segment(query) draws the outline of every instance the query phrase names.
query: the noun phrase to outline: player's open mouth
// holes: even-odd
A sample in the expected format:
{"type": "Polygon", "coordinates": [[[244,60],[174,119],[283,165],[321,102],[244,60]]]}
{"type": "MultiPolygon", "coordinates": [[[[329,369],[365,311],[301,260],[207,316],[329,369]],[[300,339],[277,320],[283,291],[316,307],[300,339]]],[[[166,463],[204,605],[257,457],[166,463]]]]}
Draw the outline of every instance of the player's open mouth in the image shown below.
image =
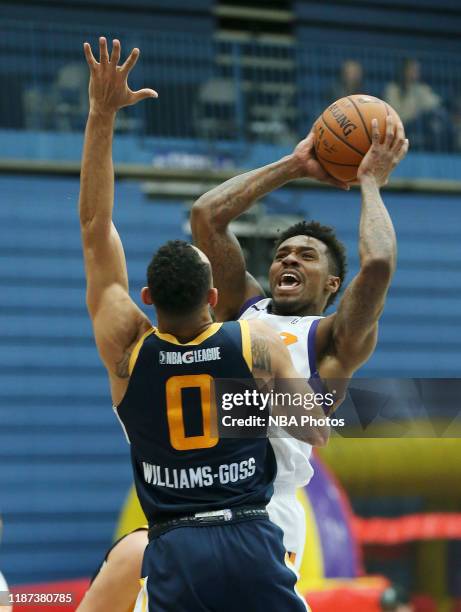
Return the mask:
{"type": "Polygon", "coordinates": [[[291,291],[297,289],[301,284],[301,280],[299,276],[295,273],[291,272],[284,272],[280,277],[278,283],[278,288],[284,291],[291,291]]]}

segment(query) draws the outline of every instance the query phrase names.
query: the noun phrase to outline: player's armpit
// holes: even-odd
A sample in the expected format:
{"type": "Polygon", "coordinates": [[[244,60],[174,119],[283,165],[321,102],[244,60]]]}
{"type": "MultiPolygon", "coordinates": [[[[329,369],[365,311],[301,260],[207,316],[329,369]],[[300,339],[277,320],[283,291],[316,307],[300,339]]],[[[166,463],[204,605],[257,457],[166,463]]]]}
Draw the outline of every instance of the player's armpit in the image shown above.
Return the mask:
{"type": "Polygon", "coordinates": [[[132,349],[143,334],[153,326],[147,317],[134,302],[124,288],[116,283],[104,289],[100,296],[98,306],[93,318],[93,325],[96,344],[102,360],[112,378],[125,379],[129,377],[129,363],[132,349]]]}

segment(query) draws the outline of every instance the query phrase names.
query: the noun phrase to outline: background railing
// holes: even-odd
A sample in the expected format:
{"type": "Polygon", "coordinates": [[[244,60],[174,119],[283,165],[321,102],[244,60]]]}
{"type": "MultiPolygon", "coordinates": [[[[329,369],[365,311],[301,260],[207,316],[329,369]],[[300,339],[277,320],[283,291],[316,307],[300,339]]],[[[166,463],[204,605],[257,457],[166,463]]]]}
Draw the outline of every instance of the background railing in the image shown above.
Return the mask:
{"type": "MultiPolygon", "coordinates": [[[[0,74],[3,85],[0,94],[0,129],[70,132],[83,130],[87,108],[87,69],[82,52],[82,42],[87,39],[95,45],[99,34],[120,38],[125,52],[134,45],[141,48],[142,58],[131,79],[132,87],[151,86],[160,92],[159,103],[141,105],[119,113],[117,131],[159,137],[285,144],[292,143],[305,133],[324,107],[345,91],[340,82],[340,72],[345,61],[351,60],[359,64],[363,72],[362,92],[384,97],[389,83],[398,81],[402,63],[409,55],[406,50],[350,45],[307,43],[297,44],[230,41],[203,36],[127,29],[114,32],[100,32],[78,24],[60,25],[4,20],[0,25],[0,74]]],[[[419,61],[422,81],[440,98],[437,105],[406,124],[413,150],[461,152],[461,58],[458,54],[419,50],[410,57],[419,61]]]]}

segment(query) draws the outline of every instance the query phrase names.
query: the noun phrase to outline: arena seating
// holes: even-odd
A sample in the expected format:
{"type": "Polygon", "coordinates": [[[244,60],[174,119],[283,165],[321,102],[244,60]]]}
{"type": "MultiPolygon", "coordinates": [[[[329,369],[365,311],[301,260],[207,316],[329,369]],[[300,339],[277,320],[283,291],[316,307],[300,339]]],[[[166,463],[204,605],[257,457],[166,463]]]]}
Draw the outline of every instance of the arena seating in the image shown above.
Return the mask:
{"type": "Polygon", "coordinates": [[[27,8],[28,22],[24,23],[21,3],[7,3],[0,7],[0,76],[9,83],[8,95],[0,95],[0,128],[82,131],[86,108],[86,74],[81,55],[81,43],[84,37],[93,42],[100,33],[122,38],[125,44],[141,46],[143,66],[132,79],[135,87],[151,81],[160,92],[161,100],[157,106],[147,105],[122,114],[118,129],[132,134],[174,138],[244,140],[250,145],[256,141],[285,143],[306,132],[316,117],[330,101],[329,93],[338,79],[342,63],[352,58],[364,66],[366,93],[382,96],[387,83],[397,80],[403,58],[414,57],[422,63],[422,78],[442,99],[441,120],[447,132],[434,142],[426,142],[422,148],[440,151],[459,150],[459,125],[453,131],[446,124],[452,116],[459,124],[460,61],[459,25],[461,21],[459,6],[447,0],[441,5],[429,2],[418,5],[410,0],[398,7],[390,3],[339,2],[333,5],[312,1],[296,1],[293,6],[293,33],[289,36],[259,39],[222,32],[217,28],[211,0],[191,4],[181,0],[170,3],[158,0],[150,4],[137,0],[127,15],[118,2],[107,15],[105,2],[101,2],[96,10],[89,11],[83,2],[67,2],[27,8]],[[219,130],[208,130],[203,124],[207,119],[222,125],[219,130]],[[232,118],[225,129],[226,113],[232,118]],[[217,88],[221,91],[217,99],[213,92],[217,88]],[[135,27],[141,18],[144,28],[135,27]]]}
{"type": "MultiPolygon", "coordinates": [[[[3,491],[1,509],[5,530],[0,552],[0,563],[11,584],[29,580],[56,579],[90,575],[112,537],[117,515],[129,486],[131,471],[127,444],[111,409],[107,380],[95,348],[86,309],[77,209],[78,181],[74,179],[0,178],[4,205],[0,210],[0,282],[2,298],[0,308],[1,367],[0,418],[0,487],[3,491]]],[[[169,238],[181,237],[182,207],[178,204],[153,205],[145,202],[138,184],[117,185],[117,216],[126,248],[133,294],[143,285],[146,261],[159,244],[169,238]]]]}

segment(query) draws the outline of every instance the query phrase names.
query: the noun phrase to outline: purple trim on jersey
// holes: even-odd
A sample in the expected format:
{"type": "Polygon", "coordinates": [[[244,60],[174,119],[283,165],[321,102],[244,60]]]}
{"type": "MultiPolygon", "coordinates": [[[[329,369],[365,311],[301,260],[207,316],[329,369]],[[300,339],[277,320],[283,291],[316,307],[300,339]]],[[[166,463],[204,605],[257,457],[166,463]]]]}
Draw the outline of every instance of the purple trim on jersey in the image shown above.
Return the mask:
{"type": "MultiPolygon", "coordinates": [[[[325,394],[327,390],[316,367],[315,339],[316,329],[321,319],[316,319],[311,325],[309,329],[307,342],[308,344],[308,353],[310,372],[309,384],[315,393],[325,394]]],[[[330,407],[321,406],[326,416],[329,415],[330,407]]]]}
{"type": "Polygon", "coordinates": [[[309,378],[309,384],[314,392],[317,393],[325,393],[326,388],[325,387],[321,378],[320,377],[318,372],[315,372],[315,374],[309,378]]]}
{"type": "Polygon", "coordinates": [[[261,296],[255,296],[251,298],[248,299],[243,305],[238,314],[237,319],[239,319],[251,306],[255,304],[259,301],[266,298],[263,297],[265,296],[259,295],[261,296]]]}
{"type": "Polygon", "coordinates": [[[319,375],[316,368],[315,337],[316,335],[316,330],[319,323],[320,319],[315,319],[312,323],[309,329],[307,341],[307,347],[309,363],[311,377],[318,377],[319,375]]]}
{"type": "MultiPolygon", "coordinates": [[[[320,377],[319,373],[316,371],[313,376],[310,377],[308,382],[314,393],[325,395],[329,389],[324,385],[323,381],[320,377]]],[[[322,408],[326,416],[329,416],[330,411],[332,406],[325,406],[322,402],[322,408]]]]}

